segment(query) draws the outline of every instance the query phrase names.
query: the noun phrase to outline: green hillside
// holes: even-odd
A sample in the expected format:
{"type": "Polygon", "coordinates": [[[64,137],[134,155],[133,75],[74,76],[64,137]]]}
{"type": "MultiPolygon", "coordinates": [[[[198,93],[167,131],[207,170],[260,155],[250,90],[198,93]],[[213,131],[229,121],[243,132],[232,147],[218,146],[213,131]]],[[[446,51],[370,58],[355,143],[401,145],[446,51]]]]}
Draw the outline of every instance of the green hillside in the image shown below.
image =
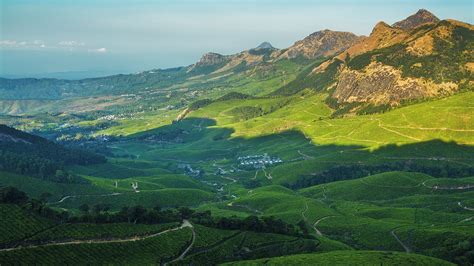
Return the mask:
{"type": "Polygon", "coordinates": [[[451,263],[441,260],[414,254],[408,254],[393,252],[355,251],[339,251],[320,254],[313,254],[297,255],[249,261],[235,262],[224,264],[227,265],[310,265],[333,265],[341,263],[345,265],[358,265],[362,264],[367,265],[398,265],[402,264],[419,265],[452,265],[451,263]]]}
{"type": "Polygon", "coordinates": [[[474,154],[473,25],[455,20],[441,20],[426,10],[421,11],[391,26],[384,22],[377,23],[368,37],[328,30],[318,31],[284,49],[273,48],[270,44],[229,55],[208,52],[193,65],[168,69],[156,69],[130,74],[78,80],[46,79],[0,79],[0,265],[35,264],[217,265],[225,263],[245,265],[474,265],[474,154]]]}

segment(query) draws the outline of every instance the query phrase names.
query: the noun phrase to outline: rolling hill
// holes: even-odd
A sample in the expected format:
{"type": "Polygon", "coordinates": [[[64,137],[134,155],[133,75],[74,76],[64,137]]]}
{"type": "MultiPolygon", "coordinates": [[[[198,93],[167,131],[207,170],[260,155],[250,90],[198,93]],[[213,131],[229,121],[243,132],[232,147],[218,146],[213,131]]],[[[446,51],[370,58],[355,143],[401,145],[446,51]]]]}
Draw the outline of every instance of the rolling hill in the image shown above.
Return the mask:
{"type": "Polygon", "coordinates": [[[1,241],[0,264],[13,264],[21,258],[24,263],[57,264],[193,264],[200,265],[224,263],[249,265],[274,264],[313,264],[332,265],[342,261],[346,264],[447,264],[472,265],[474,206],[474,96],[472,75],[474,60],[474,28],[470,24],[450,19],[441,20],[426,10],[420,11],[394,24],[378,22],[369,36],[360,36],[347,32],[327,30],[317,31],[287,48],[279,49],[268,43],[230,55],[208,52],[192,65],[170,69],[157,69],[131,74],[79,80],[39,79],[0,79],[0,124],[0,151],[0,186],[2,199],[24,195],[13,188],[24,191],[29,199],[19,204],[0,203],[0,212],[10,214],[2,223],[4,235],[1,241]]]}

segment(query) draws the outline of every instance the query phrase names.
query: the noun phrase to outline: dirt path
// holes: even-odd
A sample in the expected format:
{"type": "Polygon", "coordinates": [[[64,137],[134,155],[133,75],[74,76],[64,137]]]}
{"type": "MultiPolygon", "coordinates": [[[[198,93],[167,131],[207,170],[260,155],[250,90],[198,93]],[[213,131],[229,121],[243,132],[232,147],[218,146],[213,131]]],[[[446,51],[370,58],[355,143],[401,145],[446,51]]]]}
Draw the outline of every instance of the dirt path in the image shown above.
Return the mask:
{"type": "Polygon", "coordinates": [[[415,188],[419,187],[423,184],[421,183],[416,185],[410,186],[396,186],[388,185],[390,186],[385,185],[371,184],[367,182],[363,179],[359,179],[359,183],[360,182],[365,185],[370,186],[376,187],[389,188],[403,188],[401,189],[415,188]]]}
{"type": "MultiPolygon", "coordinates": [[[[445,161],[471,167],[471,164],[458,161],[459,160],[464,160],[461,158],[439,157],[395,157],[386,156],[382,157],[378,157],[383,159],[398,160],[417,160],[436,161],[445,161]]],[[[462,143],[465,144],[469,144],[467,143],[462,143]]]]}
{"type": "Polygon", "coordinates": [[[392,133],[402,136],[406,138],[408,138],[412,140],[419,141],[421,141],[421,139],[407,135],[402,133],[388,128],[382,125],[382,121],[381,123],[380,119],[376,119],[378,120],[378,126],[383,129],[392,133]]]}
{"type": "Polygon", "coordinates": [[[305,207],[303,211],[301,213],[303,219],[306,220],[307,220],[306,216],[305,216],[307,209],[308,211],[308,205],[306,201],[305,203],[305,207]]]}
{"type": "MultiPolygon", "coordinates": [[[[177,261],[180,261],[184,259],[184,258],[187,254],[192,248],[194,244],[196,238],[196,234],[193,226],[188,220],[184,220],[182,226],[183,227],[190,227],[192,231],[192,238],[191,242],[187,248],[175,259],[170,262],[169,263],[173,263],[177,261]]],[[[164,265],[169,265],[166,262],[164,265]]]]}
{"type": "Polygon", "coordinates": [[[444,186],[440,186],[436,185],[434,186],[430,186],[426,185],[426,182],[432,180],[436,180],[434,179],[431,179],[427,180],[422,183],[421,184],[425,187],[436,190],[466,190],[473,189],[474,187],[474,185],[468,184],[462,185],[444,186]]]}
{"type": "Polygon", "coordinates": [[[310,156],[306,154],[305,154],[299,150],[297,152],[301,155],[307,160],[310,159],[314,159],[314,157],[310,156]]]}
{"type": "Polygon", "coordinates": [[[70,195],[62,197],[59,201],[55,202],[47,203],[50,204],[57,204],[61,203],[70,198],[84,197],[91,196],[115,196],[120,195],[123,193],[113,192],[115,193],[103,194],[93,194],[75,195],[70,195]]]}
{"type": "MultiPolygon", "coordinates": [[[[61,242],[57,242],[41,244],[36,245],[22,246],[14,247],[12,248],[0,249],[0,252],[10,251],[29,248],[33,248],[49,246],[75,245],[80,244],[93,244],[112,243],[116,243],[131,242],[143,240],[150,238],[156,237],[166,233],[182,229],[186,227],[192,227],[188,220],[184,220],[182,224],[178,227],[173,228],[169,229],[156,233],[148,235],[140,236],[135,236],[126,238],[116,239],[97,239],[81,240],[77,240],[61,242]]],[[[194,229],[193,232],[194,234],[194,229]]],[[[193,238],[194,240],[194,235],[193,238]]]]}
{"type": "Polygon", "coordinates": [[[464,219],[460,221],[459,222],[459,223],[464,222],[468,222],[473,220],[474,218],[474,216],[470,217],[464,219]]]}
{"type": "Polygon", "coordinates": [[[254,177],[253,176],[252,180],[256,180],[257,178],[257,177],[259,170],[256,170],[254,177]]]}
{"type": "Polygon", "coordinates": [[[267,173],[265,169],[266,168],[262,168],[263,171],[266,178],[269,180],[273,179],[273,176],[272,178],[271,173],[267,173]]]}
{"type": "Polygon", "coordinates": [[[401,241],[397,235],[396,236],[395,229],[397,228],[394,229],[390,232],[391,234],[401,246],[405,249],[406,253],[410,253],[411,251],[411,249],[401,241]]]}
{"type": "Polygon", "coordinates": [[[458,206],[466,210],[473,211],[474,211],[474,208],[467,207],[462,204],[462,202],[458,202],[458,206]]]}
{"type": "Polygon", "coordinates": [[[328,199],[326,193],[326,186],[323,186],[323,198],[322,199],[323,201],[328,199]]]}
{"type": "Polygon", "coordinates": [[[225,176],[221,176],[221,178],[234,182],[234,183],[238,181],[237,180],[233,178],[225,176]]]}
{"type": "Polygon", "coordinates": [[[263,215],[263,212],[259,210],[253,208],[247,205],[237,204],[232,204],[231,206],[239,207],[244,208],[248,210],[253,213],[260,215],[263,215]]]}
{"type": "Polygon", "coordinates": [[[322,236],[323,236],[322,232],[316,227],[320,222],[329,218],[335,217],[338,215],[329,215],[331,216],[326,216],[319,219],[312,225],[314,226],[312,226],[315,231],[317,235],[322,236]]]}
{"type": "Polygon", "coordinates": [[[463,132],[474,132],[474,129],[461,129],[443,128],[435,128],[421,127],[403,126],[399,126],[385,125],[386,127],[402,129],[413,129],[417,130],[436,131],[444,131],[463,132]]]}

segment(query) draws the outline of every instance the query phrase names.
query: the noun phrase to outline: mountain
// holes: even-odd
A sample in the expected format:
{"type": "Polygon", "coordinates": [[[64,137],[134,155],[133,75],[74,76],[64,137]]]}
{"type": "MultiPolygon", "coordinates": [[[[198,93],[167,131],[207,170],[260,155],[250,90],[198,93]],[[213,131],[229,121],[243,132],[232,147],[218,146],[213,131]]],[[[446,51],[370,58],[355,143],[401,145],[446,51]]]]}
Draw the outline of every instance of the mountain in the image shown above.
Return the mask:
{"type": "Polygon", "coordinates": [[[268,42],[263,42],[255,48],[254,49],[254,50],[265,49],[276,49],[268,42]]]}
{"type": "Polygon", "coordinates": [[[409,36],[409,34],[403,30],[389,26],[386,22],[378,22],[374,27],[371,33],[368,37],[362,39],[357,43],[351,46],[341,54],[337,58],[343,61],[347,55],[352,56],[358,55],[363,53],[382,48],[390,46],[399,43],[409,36]]]}
{"type": "Polygon", "coordinates": [[[103,163],[106,161],[104,157],[87,151],[75,149],[69,149],[41,137],[34,135],[0,124],[0,170],[10,172],[29,175],[58,182],[85,182],[82,178],[71,175],[64,171],[63,166],[76,164],[79,165],[86,165],[98,163],[103,163]]]}
{"type": "Polygon", "coordinates": [[[228,61],[228,57],[217,53],[210,52],[205,54],[201,57],[201,59],[193,66],[198,67],[209,66],[213,65],[220,64],[224,63],[228,61]]]}
{"type": "Polygon", "coordinates": [[[428,24],[432,24],[436,23],[440,21],[435,15],[428,11],[424,9],[420,9],[418,12],[412,15],[401,21],[397,22],[392,25],[392,27],[404,29],[402,30],[411,30],[423,25],[428,24]]]}
{"type": "Polygon", "coordinates": [[[313,88],[317,90],[328,90],[330,94],[329,102],[335,102],[331,106],[338,109],[344,107],[354,111],[360,110],[370,105],[381,105],[396,106],[410,101],[450,95],[461,90],[473,88],[472,74],[474,39],[474,27],[469,24],[453,20],[437,21],[437,18],[425,10],[421,10],[406,19],[391,26],[384,22],[377,23],[368,37],[362,38],[356,43],[335,57],[317,65],[305,75],[299,77],[276,93],[290,94],[305,88],[313,88]]]}
{"type": "Polygon", "coordinates": [[[279,58],[290,58],[302,57],[310,59],[314,59],[322,56],[326,57],[331,56],[343,51],[358,42],[362,38],[352,33],[348,32],[333,31],[325,29],[327,30],[314,32],[302,40],[298,41],[285,50],[283,50],[279,58]]]}
{"type": "Polygon", "coordinates": [[[243,66],[252,67],[267,62],[275,62],[279,60],[303,58],[312,60],[321,57],[329,57],[341,52],[364,38],[352,33],[326,30],[313,33],[286,49],[281,50],[274,48],[269,42],[264,42],[255,48],[232,55],[224,56],[214,53],[205,54],[199,61],[191,67],[193,69],[205,65],[210,66],[210,65],[222,67],[215,72],[222,72],[230,70],[239,66],[243,66]]]}
{"type": "Polygon", "coordinates": [[[361,103],[397,105],[407,101],[450,95],[463,89],[473,88],[471,76],[473,70],[469,67],[474,61],[474,56],[471,51],[474,47],[474,26],[449,19],[433,24],[407,32],[400,32],[395,28],[383,24],[383,30],[374,29],[373,35],[384,36],[376,40],[381,40],[374,49],[351,58],[339,73],[337,85],[332,96],[339,103],[361,103]],[[387,34],[393,38],[386,38],[387,34]]]}
{"type": "Polygon", "coordinates": [[[404,102],[452,94],[463,89],[473,87],[469,79],[473,69],[472,48],[472,25],[454,20],[445,20],[441,21],[428,11],[421,10],[403,20],[390,25],[384,22],[377,23],[368,37],[360,36],[347,32],[324,30],[315,32],[285,49],[276,49],[267,41],[254,48],[230,55],[224,55],[212,52],[204,54],[198,62],[189,66],[171,69],[145,71],[140,73],[79,80],[35,79],[0,79],[0,110],[4,113],[17,114],[40,108],[44,103],[37,100],[55,101],[83,97],[107,97],[110,102],[103,106],[122,105],[136,102],[138,106],[142,106],[143,99],[149,99],[151,106],[153,97],[158,97],[170,88],[178,87],[184,90],[195,90],[184,100],[180,99],[180,106],[191,103],[199,95],[205,95],[210,88],[221,91],[217,96],[222,96],[234,88],[234,84],[244,84],[253,80],[279,79],[281,83],[273,82],[271,87],[265,86],[249,89],[251,94],[266,92],[273,89],[272,95],[290,95],[306,88],[311,88],[317,91],[328,91],[330,95],[329,102],[333,102],[332,107],[339,108],[346,104],[399,105],[404,102]],[[453,59],[458,60],[458,65],[451,63],[453,59]],[[159,96],[150,97],[149,92],[159,96]]]}
{"type": "Polygon", "coordinates": [[[0,80],[0,125],[0,137],[0,264],[171,264],[194,265],[242,264],[327,265],[341,264],[454,265],[474,265],[474,199],[474,88],[474,26],[455,20],[427,22],[426,15],[415,15],[399,26],[378,22],[368,37],[326,30],[315,33],[285,49],[275,49],[268,43],[233,54],[206,53],[192,65],[169,69],[154,69],[133,74],[75,81],[51,79],[0,80]],[[25,132],[37,132],[53,141],[25,132]],[[94,154],[92,150],[106,154],[107,158],[94,154]]]}

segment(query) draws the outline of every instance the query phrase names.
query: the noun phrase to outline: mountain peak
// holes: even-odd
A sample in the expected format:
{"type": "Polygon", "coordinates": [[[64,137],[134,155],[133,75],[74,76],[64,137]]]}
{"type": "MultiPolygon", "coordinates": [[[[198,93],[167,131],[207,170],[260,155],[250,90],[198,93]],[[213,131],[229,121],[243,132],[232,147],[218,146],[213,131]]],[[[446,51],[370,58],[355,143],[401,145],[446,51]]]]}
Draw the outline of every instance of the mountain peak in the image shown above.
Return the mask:
{"type": "Polygon", "coordinates": [[[427,10],[425,9],[420,9],[414,14],[410,16],[405,19],[395,23],[391,26],[398,28],[400,28],[404,30],[410,30],[418,27],[422,25],[427,24],[436,23],[440,21],[436,16],[427,10]]]}
{"type": "Polygon", "coordinates": [[[359,41],[360,37],[352,33],[348,32],[334,31],[326,29],[320,31],[314,32],[303,39],[297,42],[286,50],[280,57],[285,58],[295,58],[299,56],[312,59],[322,56],[331,56],[340,52],[348,48],[359,41]]]}
{"type": "Polygon", "coordinates": [[[266,42],[263,42],[255,48],[253,49],[274,49],[274,48],[270,43],[265,41],[266,42]]]}
{"type": "Polygon", "coordinates": [[[218,64],[223,62],[226,60],[226,56],[217,53],[211,52],[207,52],[209,53],[204,54],[201,58],[196,64],[198,66],[206,66],[218,64]]]}
{"type": "Polygon", "coordinates": [[[372,31],[371,35],[375,35],[373,34],[380,32],[384,32],[392,29],[392,27],[386,23],[382,21],[379,21],[374,27],[372,31]]]}

